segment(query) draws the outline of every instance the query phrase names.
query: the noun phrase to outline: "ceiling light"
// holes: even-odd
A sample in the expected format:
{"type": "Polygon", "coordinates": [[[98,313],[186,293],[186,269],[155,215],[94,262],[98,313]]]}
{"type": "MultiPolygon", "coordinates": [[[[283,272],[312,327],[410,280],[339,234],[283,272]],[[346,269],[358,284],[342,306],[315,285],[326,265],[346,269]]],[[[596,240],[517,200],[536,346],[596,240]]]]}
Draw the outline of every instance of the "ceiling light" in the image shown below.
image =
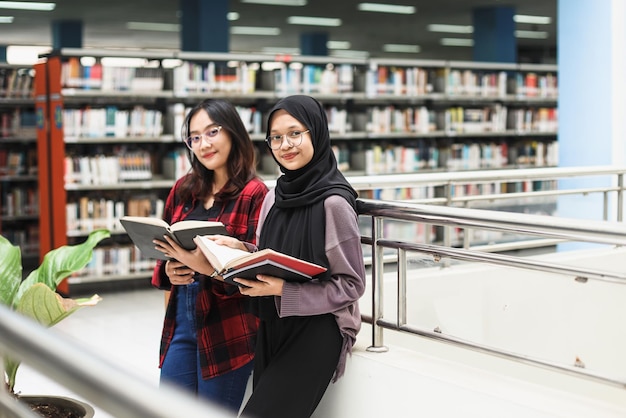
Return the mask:
{"type": "Polygon", "coordinates": [[[49,53],[51,49],[50,47],[34,46],[24,46],[8,45],[6,51],[6,63],[14,65],[33,65],[38,61],[41,54],[49,53]]]}
{"type": "Polygon", "coordinates": [[[351,50],[334,50],[330,52],[330,56],[334,57],[345,58],[350,58],[354,59],[361,58],[368,58],[369,54],[369,52],[367,51],[351,50]]]}
{"type": "Polygon", "coordinates": [[[0,16],[0,23],[11,23],[13,22],[14,18],[13,16],[0,16]]]}
{"type": "Polygon", "coordinates": [[[342,22],[340,18],[323,18],[319,17],[297,16],[291,16],[287,18],[287,23],[292,24],[302,25],[323,26],[333,26],[331,27],[341,26],[342,22]]]}
{"type": "Polygon", "coordinates": [[[550,17],[542,16],[520,15],[514,15],[513,19],[517,23],[540,24],[549,24],[551,23],[551,19],[550,17]]]}
{"type": "Polygon", "coordinates": [[[383,44],[383,51],[387,52],[410,53],[419,53],[420,49],[419,45],[405,44],[383,44]]]}
{"type": "Polygon", "coordinates": [[[544,31],[536,31],[520,30],[516,30],[514,35],[518,38],[537,39],[547,39],[548,37],[548,33],[544,31]]]}
{"type": "Polygon", "coordinates": [[[261,51],[265,53],[281,54],[298,55],[300,54],[300,48],[292,47],[263,47],[261,51]]]}
{"type": "Polygon", "coordinates": [[[261,69],[264,71],[268,71],[268,72],[285,68],[285,63],[283,62],[263,62],[261,65],[261,69]]]}
{"type": "Polygon", "coordinates": [[[173,68],[181,66],[183,63],[183,61],[179,59],[163,59],[161,62],[162,67],[165,68],[173,68]]]}
{"type": "Polygon", "coordinates": [[[351,43],[348,41],[327,41],[326,46],[328,49],[343,50],[349,49],[351,47],[351,43]]]}
{"type": "Polygon", "coordinates": [[[276,27],[265,27],[243,26],[232,26],[230,29],[230,33],[234,35],[253,35],[276,36],[281,34],[280,28],[276,27]]]}
{"type": "Polygon", "coordinates": [[[241,0],[241,3],[262,4],[269,5],[292,6],[303,6],[307,5],[307,0],[241,0]]]}
{"type": "Polygon", "coordinates": [[[101,62],[102,66],[107,67],[126,67],[137,68],[144,67],[148,62],[148,60],[141,58],[119,57],[102,57],[101,62]]]}
{"type": "Polygon", "coordinates": [[[288,65],[290,69],[297,70],[301,70],[304,66],[302,63],[298,62],[292,62],[288,65]]]}
{"type": "Polygon", "coordinates": [[[84,56],[80,57],[80,64],[84,67],[90,67],[96,64],[96,58],[92,56],[84,56]]]}
{"type": "Polygon", "coordinates": [[[180,32],[180,24],[163,23],[143,22],[127,22],[126,27],[130,30],[160,31],[165,32],[180,32]]]}
{"type": "Polygon", "coordinates": [[[473,33],[473,25],[462,25],[440,24],[427,24],[427,30],[433,32],[457,33],[473,33]]]}
{"type": "Polygon", "coordinates": [[[470,47],[474,45],[474,43],[473,39],[461,38],[441,38],[440,40],[440,44],[444,46],[457,46],[470,47]]]}
{"type": "Polygon", "coordinates": [[[51,11],[55,9],[56,3],[29,2],[7,1],[0,1],[0,8],[3,9],[28,10],[41,11],[51,11]]]}
{"type": "Polygon", "coordinates": [[[358,10],[363,11],[384,13],[407,14],[415,14],[417,9],[413,6],[395,5],[391,4],[369,3],[359,3],[357,7],[358,10]]]}
{"type": "Polygon", "coordinates": [[[241,15],[237,12],[230,12],[228,13],[227,14],[227,20],[230,21],[234,21],[239,20],[240,16],[241,15]]]}

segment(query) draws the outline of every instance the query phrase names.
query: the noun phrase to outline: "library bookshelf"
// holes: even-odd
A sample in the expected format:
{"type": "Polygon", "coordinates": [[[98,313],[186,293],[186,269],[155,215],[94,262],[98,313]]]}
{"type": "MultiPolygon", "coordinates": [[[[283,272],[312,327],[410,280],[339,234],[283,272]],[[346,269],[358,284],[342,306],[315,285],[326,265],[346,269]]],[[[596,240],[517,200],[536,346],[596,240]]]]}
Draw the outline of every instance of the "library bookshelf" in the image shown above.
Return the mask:
{"type": "Polygon", "coordinates": [[[29,67],[0,64],[0,225],[0,233],[21,249],[25,275],[36,266],[39,256],[38,197],[38,176],[37,151],[33,89],[33,69],[29,67]]]}
{"type": "MultiPolygon", "coordinates": [[[[236,104],[258,152],[258,170],[269,181],[277,175],[276,167],[264,143],[267,113],[276,101],[289,94],[310,94],[326,107],[333,145],[340,167],[349,176],[366,176],[556,166],[558,153],[557,75],[555,66],[418,60],[355,60],[327,57],[284,56],[178,52],[133,55],[118,51],[63,49],[36,64],[37,108],[50,129],[38,129],[42,209],[40,252],[84,237],[92,228],[105,227],[113,231],[113,237],[101,247],[83,276],[71,278],[69,282],[104,281],[150,276],[152,262],[140,258],[115,220],[126,213],[158,215],[170,186],[187,170],[185,150],[178,136],[185,113],[193,105],[207,97],[223,97],[236,104]],[[142,62],[131,65],[105,63],[111,57],[142,62]]],[[[393,199],[414,200],[414,196],[439,193],[436,187],[429,191],[405,186],[394,191],[393,199]]],[[[387,198],[391,191],[362,190],[364,197],[387,198]]],[[[473,187],[458,193],[483,193],[482,189],[473,187]]]]}

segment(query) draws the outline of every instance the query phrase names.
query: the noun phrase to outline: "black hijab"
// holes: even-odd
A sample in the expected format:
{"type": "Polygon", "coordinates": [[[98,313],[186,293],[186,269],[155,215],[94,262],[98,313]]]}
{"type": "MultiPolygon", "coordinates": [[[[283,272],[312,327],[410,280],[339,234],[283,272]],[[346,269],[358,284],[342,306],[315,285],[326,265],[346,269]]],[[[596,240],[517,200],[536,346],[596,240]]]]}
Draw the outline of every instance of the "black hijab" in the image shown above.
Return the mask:
{"type": "MultiPolygon", "coordinates": [[[[277,162],[283,175],[278,178],[275,190],[275,203],[269,212],[262,228],[259,244],[260,248],[271,248],[329,268],[328,260],[325,254],[325,223],[324,200],[330,195],[339,195],[346,199],[356,211],[356,192],[338,169],[335,156],[331,149],[327,118],[323,106],[312,97],[301,95],[294,95],[282,99],[271,109],[268,120],[268,137],[270,132],[272,118],[276,110],[283,109],[299,121],[309,130],[314,152],[312,160],[305,166],[296,170],[288,170],[277,162]]],[[[318,277],[320,279],[330,279],[330,271],[318,277]]]]}

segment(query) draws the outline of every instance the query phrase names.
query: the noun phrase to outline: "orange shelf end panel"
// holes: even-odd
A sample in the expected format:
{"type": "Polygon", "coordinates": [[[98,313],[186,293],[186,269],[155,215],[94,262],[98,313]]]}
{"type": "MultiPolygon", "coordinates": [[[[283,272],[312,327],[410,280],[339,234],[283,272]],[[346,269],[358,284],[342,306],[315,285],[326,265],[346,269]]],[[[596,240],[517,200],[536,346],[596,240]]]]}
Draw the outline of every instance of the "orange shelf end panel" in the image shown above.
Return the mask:
{"type": "MultiPolygon", "coordinates": [[[[48,251],[61,246],[67,244],[66,223],[66,194],[64,180],[65,147],[63,133],[63,100],[61,92],[61,57],[50,57],[35,65],[35,103],[37,122],[37,138],[39,177],[38,181],[40,201],[40,260],[48,251]]],[[[69,287],[65,281],[56,288],[62,293],[68,294],[69,287]]]]}

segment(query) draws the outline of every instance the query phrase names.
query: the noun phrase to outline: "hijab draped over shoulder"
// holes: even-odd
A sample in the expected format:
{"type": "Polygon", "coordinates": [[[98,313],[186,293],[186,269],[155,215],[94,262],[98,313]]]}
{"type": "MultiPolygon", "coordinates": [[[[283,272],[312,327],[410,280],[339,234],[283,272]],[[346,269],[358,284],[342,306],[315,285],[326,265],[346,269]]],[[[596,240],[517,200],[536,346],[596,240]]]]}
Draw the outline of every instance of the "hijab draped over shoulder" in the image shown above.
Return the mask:
{"type": "MultiPolygon", "coordinates": [[[[294,95],[282,99],[270,110],[267,137],[270,133],[272,118],[276,110],[283,109],[300,122],[308,129],[314,150],[314,155],[311,161],[305,166],[296,170],[289,170],[278,163],[283,174],[278,178],[275,189],[275,204],[269,212],[262,228],[259,242],[260,248],[271,248],[328,267],[329,263],[325,254],[325,223],[324,200],[331,195],[338,195],[346,199],[356,212],[356,192],[337,168],[337,162],[331,147],[326,113],[322,105],[312,97],[301,95],[294,95]]],[[[330,279],[330,271],[328,273],[319,279],[330,279]]]]}

